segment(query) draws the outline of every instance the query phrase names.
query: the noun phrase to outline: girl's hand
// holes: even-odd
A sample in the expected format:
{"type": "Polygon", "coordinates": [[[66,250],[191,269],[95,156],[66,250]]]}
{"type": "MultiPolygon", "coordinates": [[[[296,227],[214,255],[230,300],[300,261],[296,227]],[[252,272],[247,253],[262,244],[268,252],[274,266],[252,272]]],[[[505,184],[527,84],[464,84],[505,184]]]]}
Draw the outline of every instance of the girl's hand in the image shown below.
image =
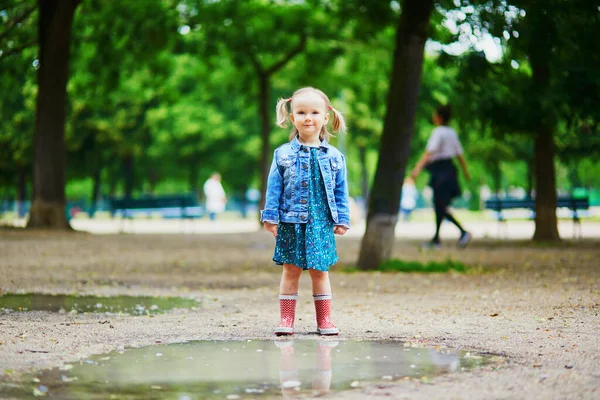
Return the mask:
{"type": "Polygon", "coordinates": [[[344,226],[338,225],[334,227],[334,234],[340,235],[344,235],[348,230],[348,228],[344,226]]]}
{"type": "Polygon", "coordinates": [[[268,222],[264,222],[263,225],[265,230],[272,233],[273,237],[277,237],[278,226],[277,224],[273,224],[268,222]]]}

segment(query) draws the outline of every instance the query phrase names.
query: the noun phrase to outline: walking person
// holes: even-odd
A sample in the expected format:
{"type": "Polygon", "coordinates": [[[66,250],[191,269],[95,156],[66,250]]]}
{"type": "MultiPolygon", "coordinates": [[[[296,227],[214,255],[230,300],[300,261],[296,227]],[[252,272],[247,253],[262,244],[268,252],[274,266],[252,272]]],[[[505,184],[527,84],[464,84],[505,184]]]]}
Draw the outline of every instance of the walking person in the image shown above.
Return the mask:
{"type": "Polygon", "coordinates": [[[265,209],[261,211],[261,221],[268,232],[272,233],[276,240],[273,261],[283,268],[279,291],[280,314],[281,320],[275,331],[276,335],[292,335],[298,294],[299,279],[303,270],[308,270],[311,278],[318,333],[322,335],[337,335],[340,330],[330,321],[332,294],[328,270],[338,259],[334,234],[344,235],[350,227],[349,201],[345,157],[340,151],[328,143],[330,135],[326,127],[332,113],[333,118],[332,131],[345,133],[345,122],[341,113],[332,106],[326,94],[316,88],[306,87],[298,90],[289,98],[280,99],[277,104],[277,125],[285,127],[289,119],[293,126],[288,143],[282,145],[275,150],[268,178],[265,209]]]}
{"type": "Polygon", "coordinates": [[[208,180],[204,183],[203,189],[206,201],[206,209],[211,221],[215,221],[217,215],[224,211],[227,200],[225,191],[221,183],[221,177],[219,173],[213,172],[208,180]]]}
{"type": "Polygon", "coordinates": [[[465,159],[463,155],[463,149],[455,130],[448,125],[451,118],[451,108],[448,104],[437,108],[433,116],[433,123],[437,126],[432,132],[427,144],[426,149],[410,175],[414,181],[425,167],[430,173],[429,184],[433,190],[433,196],[436,221],[436,227],[435,234],[431,241],[424,244],[425,247],[439,248],[441,244],[439,236],[440,227],[444,219],[450,220],[460,231],[460,237],[457,245],[462,248],[466,247],[473,236],[467,231],[461,225],[448,210],[452,200],[461,194],[458,178],[457,168],[453,162],[454,157],[458,160],[466,179],[470,181],[470,177],[465,159]]]}

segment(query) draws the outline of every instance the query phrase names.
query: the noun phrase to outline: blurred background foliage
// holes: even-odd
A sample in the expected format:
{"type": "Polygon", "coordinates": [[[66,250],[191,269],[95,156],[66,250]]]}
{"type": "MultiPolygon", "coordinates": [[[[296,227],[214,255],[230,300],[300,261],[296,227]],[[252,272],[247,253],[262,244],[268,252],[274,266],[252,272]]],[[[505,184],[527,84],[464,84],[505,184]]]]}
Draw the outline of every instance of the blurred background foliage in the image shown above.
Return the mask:
{"type": "MultiPolygon", "coordinates": [[[[331,142],[347,154],[351,195],[366,198],[377,160],[377,152],[386,106],[396,22],[401,11],[400,2],[377,0],[145,0],[117,1],[81,0],[73,27],[67,111],[67,198],[92,200],[111,196],[197,192],[212,171],[220,171],[227,193],[240,196],[249,188],[260,189],[261,152],[265,128],[270,149],[287,141],[288,130],[275,127],[274,106],[278,97],[288,97],[296,88],[308,85],[323,89],[348,119],[349,135],[336,137],[331,142]],[[260,111],[262,95],[267,95],[268,125],[260,111]],[[260,86],[266,78],[268,92],[260,86]]],[[[514,187],[532,192],[533,133],[542,108],[551,112],[557,150],[557,187],[565,193],[576,187],[600,188],[600,131],[599,5],[597,1],[475,0],[439,0],[432,18],[431,37],[427,44],[410,166],[414,165],[433,127],[431,117],[437,103],[452,103],[455,115],[452,125],[459,131],[474,178],[469,187],[474,195],[471,207],[477,209],[479,188],[486,185],[493,192],[505,192],[514,187]],[[532,60],[540,60],[549,69],[549,80],[543,92],[532,86],[532,60]],[[549,43],[543,48],[530,40],[532,34],[540,35],[549,43]],[[543,28],[544,19],[553,20],[552,29],[543,28]]],[[[0,199],[29,199],[31,193],[37,62],[37,16],[35,2],[24,0],[1,0],[0,13],[0,199]]],[[[425,186],[427,177],[421,177],[417,186],[425,186]]]]}

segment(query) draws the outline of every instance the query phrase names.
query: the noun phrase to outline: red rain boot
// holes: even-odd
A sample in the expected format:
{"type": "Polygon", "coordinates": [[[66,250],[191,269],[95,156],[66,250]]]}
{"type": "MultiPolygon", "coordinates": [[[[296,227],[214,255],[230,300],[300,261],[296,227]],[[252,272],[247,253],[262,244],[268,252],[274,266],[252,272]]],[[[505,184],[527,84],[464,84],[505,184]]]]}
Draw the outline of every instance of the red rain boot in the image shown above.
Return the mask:
{"type": "Polygon", "coordinates": [[[293,328],[295,317],[295,311],[297,299],[297,294],[292,295],[279,295],[280,309],[280,313],[281,319],[279,324],[277,328],[275,328],[274,332],[277,336],[286,335],[293,335],[293,328]]]}
{"type": "Polygon", "coordinates": [[[317,326],[317,330],[320,335],[339,335],[339,329],[333,325],[330,318],[331,314],[331,302],[332,296],[320,294],[321,295],[313,295],[315,305],[317,326]]]}
{"type": "Polygon", "coordinates": [[[313,368],[312,391],[313,397],[320,397],[326,395],[330,390],[332,378],[332,368],[331,353],[332,349],[338,345],[338,341],[324,340],[319,340],[317,348],[317,357],[314,369],[313,368]]]}

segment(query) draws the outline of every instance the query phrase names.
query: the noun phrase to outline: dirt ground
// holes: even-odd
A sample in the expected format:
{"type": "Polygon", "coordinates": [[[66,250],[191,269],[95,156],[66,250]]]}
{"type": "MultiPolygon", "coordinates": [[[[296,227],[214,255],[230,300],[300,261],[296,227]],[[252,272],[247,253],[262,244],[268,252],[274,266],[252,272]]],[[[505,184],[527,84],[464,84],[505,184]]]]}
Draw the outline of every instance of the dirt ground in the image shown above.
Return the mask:
{"type": "MultiPolygon", "coordinates": [[[[331,398],[360,399],[396,398],[403,399],[600,399],[600,240],[565,241],[558,246],[533,245],[529,242],[476,240],[465,250],[457,250],[449,244],[438,251],[421,253],[416,242],[397,240],[394,257],[410,260],[458,260],[474,268],[469,274],[344,273],[341,268],[355,264],[361,239],[341,237],[337,242],[341,261],[331,272],[334,298],[332,318],[341,331],[340,339],[396,339],[428,345],[477,350],[506,356],[506,362],[477,370],[439,377],[427,383],[414,380],[365,384],[351,391],[331,394],[331,398]]],[[[281,271],[270,262],[274,240],[266,233],[207,235],[126,235],[56,234],[0,229],[0,290],[6,293],[31,292],[108,295],[166,295],[193,296],[202,301],[201,309],[153,316],[111,316],[109,325],[104,315],[37,312],[0,314],[0,381],[16,380],[21,372],[51,367],[122,347],[205,339],[273,339],[272,330],[278,319],[277,289],[281,271]]],[[[302,276],[295,336],[300,339],[316,339],[309,276],[302,276]]]]}

